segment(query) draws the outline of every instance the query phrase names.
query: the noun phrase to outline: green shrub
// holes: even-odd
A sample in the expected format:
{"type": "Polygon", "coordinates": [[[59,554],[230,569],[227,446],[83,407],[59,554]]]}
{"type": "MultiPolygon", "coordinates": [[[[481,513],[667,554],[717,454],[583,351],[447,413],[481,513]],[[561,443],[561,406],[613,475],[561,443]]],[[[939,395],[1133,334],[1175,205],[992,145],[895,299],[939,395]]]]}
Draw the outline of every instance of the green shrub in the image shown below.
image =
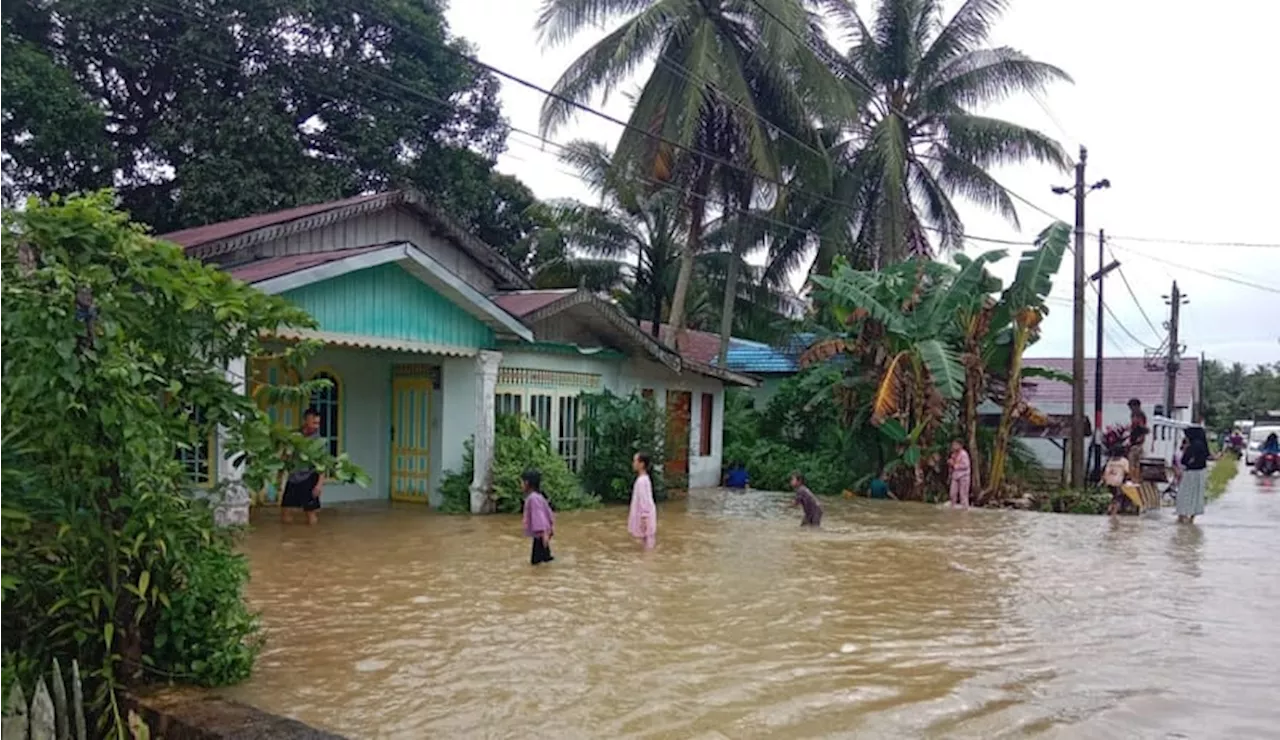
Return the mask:
{"type": "MultiPolygon", "coordinates": [[[[521,473],[531,468],[541,472],[543,492],[556,512],[599,506],[599,498],[584,492],[578,480],[562,458],[553,450],[549,435],[524,415],[499,415],[496,422],[492,490],[495,511],[502,513],[520,513],[523,503],[521,473]]],[[[470,486],[474,471],[474,451],[472,442],[468,441],[465,446],[463,470],[456,472],[447,472],[441,487],[443,499],[440,510],[449,513],[468,513],[470,509],[470,486]]]]}
{"type": "Polygon", "coordinates": [[[599,394],[583,395],[587,410],[582,429],[587,440],[588,455],[580,470],[584,488],[605,501],[619,503],[629,501],[633,481],[632,460],[636,453],[643,450],[649,453],[653,467],[651,479],[656,499],[664,499],[668,487],[682,488],[686,481],[664,479],[662,469],[665,459],[666,418],[655,403],[634,393],[624,397],[605,391],[599,394]]]}
{"type": "MultiPolygon", "coordinates": [[[[223,368],[233,359],[265,354],[262,337],[285,327],[315,327],[307,314],[279,297],[269,296],[183,254],[179,247],[154,240],[114,208],[111,193],[27,203],[25,210],[3,213],[3,382],[0,409],[3,419],[3,648],[19,682],[30,685],[58,659],[66,666],[75,658],[84,671],[87,711],[97,719],[97,735],[121,735],[126,729],[118,694],[122,687],[168,677],[214,685],[245,677],[253,662],[256,626],[240,597],[248,573],[234,553],[234,534],[215,527],[209,503],[190,497],[191,481],[174,454],[223,429],[227,452],[245,462],[245,481],[253,489],[275,474],[283,450],[341,480],[360,480],[360,472],[314,444],[295,448],[302,435],[272,424],[255,402],[229,381],[223,368]]],[[[302,341],[276,351],[283,362],[296,367],[319,345],[302,341]]],[[[267,392],[306,396],[309,387],[267,388],[267,392]]]]}
{"type": "Polygon", "coordinates": [[[1099,488],[1088,488],[1086,489],[1063,489],[1036,496],[1035,501],[1039,509],[1046,512],[1096,515],[1105,513],[1113,495],[1109,491],[1099,488]]]}
{"type": "Polygon", "coordinates": [[[157,623],[152,652],[153,660],[160,670],[192,683],[207,686],[227,685],[248,679],[261,643],[258,617],[247,608],[241,596],[242,585],[250,578],[247,559],[235,550],[229,537],[219,536],[211,540],[208,546],[193,552],[170,600],[170,606],[161,615],[157,623]]]}

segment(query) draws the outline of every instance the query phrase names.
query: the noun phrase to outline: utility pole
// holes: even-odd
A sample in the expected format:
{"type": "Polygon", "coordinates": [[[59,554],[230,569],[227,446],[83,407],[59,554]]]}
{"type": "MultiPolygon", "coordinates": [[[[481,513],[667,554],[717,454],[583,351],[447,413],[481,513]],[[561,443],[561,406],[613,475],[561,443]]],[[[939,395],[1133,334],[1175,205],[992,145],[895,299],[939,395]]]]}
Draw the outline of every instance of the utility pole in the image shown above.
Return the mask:
{"type": "Polygon", "coordinates": [[[1104,179],[1086,188],[1085,177],[1087,149],[1081,144],[1075,170],[1075,184],[1072,188],[1056,187],[1052,190],[1059,194],[1072,193],[1075,199],[1073,333],[1073,361],[1072,422],[1070,446],[1071,468],[1070,486],[1077,489],[1084,486],[1085,478],[1084,427],[1085,422],[1084,397],[1085,341],[1084,337],[1085,308],[1084,303],[1085,273],[1084,250],[1085,222],[1085,199],[1087,194],[1093,190],[1110,186],[1109,181],[1104,179]]]}
{"type": "Polygon", "coordinates": [[[1088,278],[1096,284],[1097,302],[1094,394],[1093,453],[1094,468],[1100,477],[1102,466],[1102,450],[1099,436],[1102,428],[1103,385],[1103,328],[1104,324],[1103,277],[1121,266],[1116,259],[1104,267],[1105,232],[1100,228],[1098,244],[1098,271],[1088,278]]]}
{"type": "Polygon", "coordinates": [[[1175,280],[1172,285],[1171,295],[1163,296],[1170,306],[1169,337],[1168,357],[1166,364],[1166,370],[1167,380],[1166,384],[1165,413],[1168,418],[1174,418],[1175,408],[1177,376],[1180,361],[1179,357],[1181,350],[1179,343],[1179,326],[1180,306],[1189,302],[1188,298],[1181,293],[1175,280]]]}

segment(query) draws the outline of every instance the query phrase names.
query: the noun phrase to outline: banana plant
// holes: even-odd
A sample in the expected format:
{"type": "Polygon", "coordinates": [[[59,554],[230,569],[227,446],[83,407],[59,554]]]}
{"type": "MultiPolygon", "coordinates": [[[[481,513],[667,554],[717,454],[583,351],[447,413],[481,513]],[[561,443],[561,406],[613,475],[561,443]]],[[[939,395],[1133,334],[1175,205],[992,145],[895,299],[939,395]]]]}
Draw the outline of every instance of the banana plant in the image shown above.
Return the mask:
{"type": "Polygon", "coordinates": [[[1002,294],[992,313],[990,331],[993,340],[988,357],[991,367],[1002,375],[1005,387],[1002,414],[996,433],[990,466],[988,491],[998,496],[1004,481],[1005,465],[1014,423],[1018,418],[1030,415],[1036,420],[1034,411],[1027,406],[1021,396],[1021,382],[1024,375],[1023,354],[1028,346],[1037,339],[1040,323],[1049,310],[1045,300],[1052,289],[1052,277],[1058,271],[1069,242],[1071,227],[1064,223],[1055,222],[1040,233],[1034,248],[1023,253],[1013,281],[1002,294]]]}
{"type": "Polygon", "coordinates": [[[831,276],[814,276],[818,298],[843,330],[812,345],[801,359],[806,365],[841,353],[855,356],[874,388],[870,401],[872,422],[899,450],[901,462],[914,470],[912,487],[922,484],[924,467],[932,459],[935,432],[945,420],[949,408],[966,396],[966,366],[962,359],[963,331],[959,318],[979,308],[993,283],[984,266],[1004,256],[998,250],[953,266],[919,258],[877,271],[856,270],[838,258],[831,276]]]}

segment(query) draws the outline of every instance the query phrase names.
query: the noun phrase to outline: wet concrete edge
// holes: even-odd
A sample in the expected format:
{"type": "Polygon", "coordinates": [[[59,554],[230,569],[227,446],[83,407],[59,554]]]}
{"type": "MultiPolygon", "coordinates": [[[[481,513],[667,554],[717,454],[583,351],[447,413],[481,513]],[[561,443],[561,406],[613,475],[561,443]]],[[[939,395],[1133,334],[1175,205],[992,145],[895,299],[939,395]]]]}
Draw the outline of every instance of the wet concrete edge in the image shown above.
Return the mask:
{"type": "Polygon", "coordinates": [[[272,714],[247,705],[222,698],[198,689],[171,688],[137,694],[129,697],[128,703],[144,720],[150,728],[153,737],[162,737],[166,740],[264,740],[271,738],[286,740],[347,740],[343,736],[311,727],[299,721],[272,714]]]}

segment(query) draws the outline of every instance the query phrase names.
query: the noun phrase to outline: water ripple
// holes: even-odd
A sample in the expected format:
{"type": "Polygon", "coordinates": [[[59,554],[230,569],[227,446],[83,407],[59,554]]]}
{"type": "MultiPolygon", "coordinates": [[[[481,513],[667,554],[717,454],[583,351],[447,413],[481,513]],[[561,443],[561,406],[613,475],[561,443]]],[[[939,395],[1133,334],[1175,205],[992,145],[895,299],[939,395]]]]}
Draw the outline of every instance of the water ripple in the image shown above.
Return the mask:
{"type": "Polygon", "coordinates": [[[231,696],[357,738],[550,736],[560,738],[749,738],[1276,737],[1280,721],[1275,695],[1280,657],[1280,580],[1268,575],[1280,555],[1280,498],[1258,495],[1243,477],[1232,493],[1211,507],[1202,527],[1176,527],[1166,515],[1120,520],[993,511],[958,512],[888,502],[832,501],[822,531],[803,531],[779,494],[707,492],[661,507],[660,548],[643,554],[626,535],[622,509],[562,514],[553,566],[530,569],[517,521],[508,517],[450,518],[400,506],[327,510],[319,528],[283,527],[264,516],[245,543],[254,569],[249,598],[263,613],[269,639],[252,681],[228,691],[231,696]]]}

